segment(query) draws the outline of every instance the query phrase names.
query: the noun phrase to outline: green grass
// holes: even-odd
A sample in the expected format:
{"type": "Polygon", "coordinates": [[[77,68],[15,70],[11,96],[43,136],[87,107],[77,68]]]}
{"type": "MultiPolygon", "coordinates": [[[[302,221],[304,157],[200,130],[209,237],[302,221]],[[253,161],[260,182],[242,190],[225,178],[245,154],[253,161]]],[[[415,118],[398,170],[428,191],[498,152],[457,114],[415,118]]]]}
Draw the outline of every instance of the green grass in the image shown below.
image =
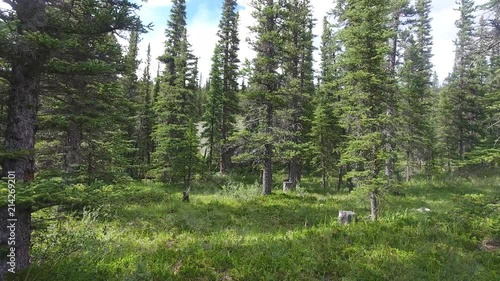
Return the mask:
{"type": "Polygon", "coordinates": [[[399,188],[403,196],[385,195],[380,204],[380,220],[375,223],[365,220],[369,213],[369,204],[366,194],[361,190],[348,194],[322,190],[314,183],[305,181],[296,192],[285,194],[279,191],[270,196],[259,196],[259,185],[224,182],[208,187],[194,187],[189,204],[181,202],[181,189],[154,183],[105,188],[109,196],[99,199],[100,208],[87,209],[75,215],[62,217],[53,210],[40,211],[34,215],[34,220],[58,217],[48,227],[34,231],[33,265],[27,270],[7,280],[74,281],[89,280],[284,280],[500,280],[500,253],[498,249],[482,250],[481,245],[487,241],[500,241],[500,177],[464,179],[460,178],[429,181],[417,181],[399,188]],[[359,222],[346,226],[339,226],[337,220],[338,210],[354,210],[360,218],[359,222]],[[431,208],[430,213],[420,213],[415,210],[420,207],[431,208]]]}

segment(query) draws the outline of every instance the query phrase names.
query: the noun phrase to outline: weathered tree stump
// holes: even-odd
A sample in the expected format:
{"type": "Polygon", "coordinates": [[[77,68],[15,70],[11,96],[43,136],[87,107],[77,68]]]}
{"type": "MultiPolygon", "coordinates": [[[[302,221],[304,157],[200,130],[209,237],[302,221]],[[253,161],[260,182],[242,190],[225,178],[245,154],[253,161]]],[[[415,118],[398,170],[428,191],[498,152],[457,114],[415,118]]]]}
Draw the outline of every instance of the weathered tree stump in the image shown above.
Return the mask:
{"type": "Polygon", "coordinates": [[[355,221],[356,217],[356,213],[355,213],[351,211],[339,211],[339,224],[341,225],[348,224],[355,221]]]}
{"type": "Polygon", "coordinates": [[[293,187],[293,182],[288,180],[284,180],[283,183],[283,191],[285,192],[291,190],[295,189],[293,187]]]}

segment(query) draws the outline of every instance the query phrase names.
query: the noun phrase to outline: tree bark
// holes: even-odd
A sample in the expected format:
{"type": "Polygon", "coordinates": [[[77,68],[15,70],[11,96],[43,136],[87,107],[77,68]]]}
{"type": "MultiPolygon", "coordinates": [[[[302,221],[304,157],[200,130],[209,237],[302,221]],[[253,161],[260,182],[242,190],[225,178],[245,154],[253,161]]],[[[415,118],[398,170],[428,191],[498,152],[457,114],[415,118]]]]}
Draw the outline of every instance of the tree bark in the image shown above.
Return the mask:
{"type": "Polygon", "coordinates": [[[344,168],[343,166],[339,166],[338,170],[338,174],[337,191],[339,191],[340,193],[343,184],[343,180],[344,168]]]}
{"type": "MultiPolygon", "coordinates": [[[[2,176],[6,176],[9,171],[15,171],[16,185],[21,182],[25,184],[30,182],[34,179],[35,167],[35,158],[34,151],[38,97],[40,89],[40,72],[39,67],[29,65],[27,66],[22,66],[14,64],[12,67],[13,81],[9,95],[8,104],[7,125],[5,141],[6,143],[5,148],[11,155],[5,158],[2,164],[2,176]]],[[[31,222],[31,206],[16,205],[16,271],[28,267],[30,263],[29,252],[30,248],[31,222]]],[[[0,263],[5,263],[5,257],[0,257],[0,263]]],[[[8,230],[2,227],[2,233],[8,230]]],[[[2,240],[0,244],[6,243],[2,240]]],[[[1,277],[4,272],[0,272],[1,277]]]]}
{"type": "MultiPolygon", "coordinates": [[[[264,161],[263,178],[262,177],[263,184],[262,195],[267,195],[271,194],[272,190],[272,162],[271,158],[267,157],[264,161]]],[[[272,145],[270,144],[266,144],[265,146],[266,152],[266,156],[268,155],[270,150],[272,150],[272,145]]]]}
{"type": "Polygon", "coordinates": [[[411,151],[407,150],[406,155],[406,182],[409,182],[410,180],[410,152],[411,151]]]}
{"type": "Polygon", "coordinates": [[[77,171],[80,164],[81,166],[81,144],[83,139],[83,135],[81,129],[79,125],[72,123],[67,130],[65,158],[64,166],[64,170],[66,174],[71,174],[77,171]]]}
{"type": "Polygon", "coordinates": [[[231,160],[232,150],[227,147],[226,141],[223,141],[221,145],[220,151],[221,155],[220,156],[220,174],[223,175],[227,173],[227,172],[230,168],[231,164],[231,160]]]}
{"type": "Polygon", "coordinates": [[[299,165],[297,157],[294,157],[290,160],[289,165],[289,174],[288,179],[291,183],[290,189],[293,190],[295,190],[297,185],[299,170],[299,165]]]}
{"type": "MultiPolygon", "coordinates": [[[[271,194],[272,190],[272,165],[273,147],[272,143],[265,144],[263,178],[262,195],[266,195],[271,194]]],[[[273,115],[273,107],[269,102],[266,107],[266,133],[271,134],[272,123],[273,115]]]]}
{"type": "Polygon", "coordinates": [[[372,221],[377,221],[378,217],[378,210],[377,191],[371,191],[369,197],[370,197],[371,213],[371,217],[372,221]]]}

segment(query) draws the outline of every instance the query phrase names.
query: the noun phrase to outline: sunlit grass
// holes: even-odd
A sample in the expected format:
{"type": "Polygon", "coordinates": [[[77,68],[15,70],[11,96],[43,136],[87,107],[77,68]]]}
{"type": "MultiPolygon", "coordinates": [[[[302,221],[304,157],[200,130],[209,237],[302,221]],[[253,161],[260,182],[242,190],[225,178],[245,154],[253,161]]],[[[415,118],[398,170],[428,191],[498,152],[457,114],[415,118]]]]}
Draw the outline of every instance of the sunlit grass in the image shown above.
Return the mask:
{"type": "MultiPolygon", "coordinates": [[[[500,178],[489,178],[451,179],[430,181],[418,180],[399,188],[400,195],[385,194],[380,202],[381,212],[380,221],[373,223],[366,219],[369,213],[369,203],[365,193],[361,190],[349,194],[320,189],[312,183],[302,185],[296,192],[285,194],[279,191],[270,196],[261,197],[258,184],[243,184],[229,181],[196,186],[192,189],[190,203],[181,202],[180,189],[152,183],[113,188],[113,193],[96,207],[51,223],[48,228],[34,231],[34,266],[11,280],[253,280],[500,280],[500,255],[498,250],[488,251],[481,250],[480,246],[484,239],[500,239],[500,178]],[[337,225],[338,210],[353,210],[358,214],[359,222],[346,226],[337,225]],[[431,212],[417,212],[419,207],[428,207],[431,212]]],[[[35,219],[55,216],[55,210],[43,210],[34,215],[35,219]]]]}

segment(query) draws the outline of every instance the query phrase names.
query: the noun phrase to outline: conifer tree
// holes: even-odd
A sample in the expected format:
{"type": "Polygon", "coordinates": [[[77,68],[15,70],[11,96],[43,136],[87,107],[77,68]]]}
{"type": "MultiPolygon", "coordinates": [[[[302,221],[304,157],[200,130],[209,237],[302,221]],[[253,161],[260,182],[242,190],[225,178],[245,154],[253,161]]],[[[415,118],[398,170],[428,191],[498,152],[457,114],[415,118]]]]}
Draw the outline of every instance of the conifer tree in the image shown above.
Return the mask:
{"type": "Polygon", "coordinates": [[[313,161],[321,175],[321,182],[323,189],[329,185],[329,178],[335,168],[337,168],[339,181],[337,186],[339,189],[342,182],[342,172],[339,164],[341,143],[343,132],[339,124],[338,96],[339,92],[338,82],[337,80],[340,76],[337,59],[340,54],[340,47],[337,43],[338,38],[334,32],[332,25],[325,16],[323,20],[323,30],[321,38],[321,68],[320,85],[315,98],[315,109],[312,121],[311,138],[310,144],[313,154],[313,161]]]}
{"type": "Polygon", "coordinates": [[[429,15],[430,11],[430,1],[426,0],[420,0],[416,2],[416,19],[411,29],[407,31],[409,34],[404,42],[404,63],[400,70],[401,97],[399,100],[399,111],[402,124],[399,131],[401,146],[406,163],[405,175],[408,182],[416,165],[421,168],[423,162],[426,166],[427,173],[432,167],[433,144],[434,136],[431,124],[432,120],[431,115],[432,93],[431,89],[432,65],[430,61],[431,55],[432,41],[430,19],[429,15]]]}
{"type": "Polygon", "coordinates": [[[474,27],[474,2],[471,0],[462,0],[458,2],[459,6],[460,18],[455,22],[458,29],[458,37],[455,42],[456,48],[454,68],[447,85],[441,94],[440,107],[440,137],[441,143],[449,171],[460,162],[464,160],[465,153],[471,151],[479,142],[483,133],[483,123],[484,109],[480,101],[482,99],[478,83],[478,76],[474,69],[475,62],[475,49],[476,31],[474,27]]]}
{"type": "Polygon", "coordinates": [[[341,54],[339,64],[345,72],[340,79],[340,83],[344,86],[341,90],[341,100],[342,110],[341,123],[347,134],[347,143],[342,155],[342,162],[350,164],[355,170],[349,172],[348,176],[358,179],[359,185],[366,187],[370,192],[372,219],[377,220],[377,199],[378,193],[385,181],[381,178],[387,157],[383,150],[388,141],[383,131],[391,120],[386,113],[391,101],[388,97],[393,89],[393,83],[390,70],[387,65],[386,58],[389,51],[388,41],[391,36],[391,32],[388,27],[390,1],[382,0],[364,0],[358,1],[348,0],[341,19],[347,22],[345,28],[339,31],[339,37],[345,47],[345,52],[341,54]]]}
{"type": "Polygon", "coordinates": [[[281,115],[280,121],[281,125],[279,129],[280,130],[284,140],[277,149],[281,148],[280,157],[288,162],[288,180],[290,183],[289,189],[294,189],[300,176],[300,168],[303,156],[304,145],[307,141],[311,126],[310,121],[312,118],[312,108],[311,99],[314,92],[314,86],[313,59],[312,54],[314,49],[313,44],[313,37],[312,30],[314,26],[314,21],[312,15],[312,8],[309,0],[289,0],[284,3],[283,22],[281,35],[283,42],[281,46],[282,50],[283,86],[282,92],[284,95],[286,105],[277,114],[277,116],[281,115]]]}
{"type": "Polygon", "coordinates": [[[155,107],[156,117],[156,123],[153,135],[155,139],[156,146],[153,155],[153,160],[155,168],[153,172],[158,178],[164,181],[175,183],[183,182],[188,189],[189,184],[197,163],[198,155],[197,150],[192,148],[196,145],[190,128],[194,126],[193,106],[194,96],[193,92],[196,84],[197,74],[193,64],[196,59],[190,52],[190,46],[187,40],[186,19],[186,5],[185,0],[173,0],[170,18],[167,25],[166,34],[165,53],[159,58],[165,65],[165,70],[161,78],[160,91],[155,107]]]}
{"type": "Polygon", "coordinates": [[[137,134],[137,141],[139,165],[138,169],[139,173],[139,177],[143,178],[151,163],[151,154],[153,151],[153,147],[152,132],[154,119],[153,106],[151,91],[152,90],[150,70],[151,65],[151,50],[150,45],[148,43],[146,64],[143,73],[140,86],[141,95],[143,98],[143,102],[140,115],[139,126],[137,134]]]}
{"type": "Polygon", "coordinates": [[[203,136],[207,138],[208,156],[207,161],[209,170],[211,172],[214,158],[220,161],[220,155],[214,155],[214,151],[216,153],[220,150],[216,149],[221,145],[220,137],[221,139],[220,126],[222,113],[223,89],[223,80],[221,72],[222,65],[220,49],[220,45],[217,45],[212,56],[212,64],[210,73],[209,86],[207,97],[207,104],[203,118],[205,122],[203,136]]]}
{"type": "Polygon", "coordinates": [[[479,22],[478,37],[476,51],[475,71],[479,81],[480,92],[484,92],[484,97],[483,101],[484,109],[485,126],[484,136],[478,146],[472,152],[467,155],[468,160],[468,164],[495,165],[500,164],[500,69],[500,33],[500,27],[498,20],[500,13],[500,9],[497,2],[495,7],[495,1],[491,1],[483,6],[485,13],[481,18],[479,22]]]}
{"type": "MultiPolygon", "coordinates": [[[[9,171],[16,171],[16,178],[19,183],[27,184],[33,181],[35,174],[35,154],[34,150],[38,103],[42,87],[42,77],[46,72],[48,62],[53,63],[58,61],[51,61],[54,55],[59,53],[72,44],[72,35],[84,35],[91,38],[119,30],[129,30],[137,26],[138,19],[131,14],[138,6],[127,1],[116,1],[112,3],[97,1],[85,1],[85,5],[63,1],[34,0],[18,0],[12,7],[13,11],[1,12],[0,17],[4,23],[16,27],[11,29],[13,35],[0,37],[0,58],[9,64],[6,72],[3,68],[0,75],[8,80],[9,84],[5,140],[5,151],[2,163],[2,177],[9,171]],[[75,12],[76,7],[92,12],[85,15],[75,12]]],[[[17,222],[16,261],[16,271],[29,265],[29,257],[32,202],[26,202],[15,207],[18,215],[17,222]]],[[[0,226],[5,229],[3,216],[0,220],[0,226]]],[[[7,243],[2,240],[1,244],[7,243]]],[[[7,213],[2,210],[2,214],[7,213]]]]}
{"type": "Polygon", "coordinates": [[[280,3],[274,0],[252,0],[252,7],[254,8],[253,15],[258,23],[250,29],[256,34],[256,40],[252,42],[252,46],[257,55],[254,61],[254,71],[250,82],[252,89],[248,94],[251,95],[259,111],[258,134],[254,135],[256,142],[262,143],[263,151],[261,158],[263,166],[262,183],[262,195],[270,194],[272,190],[273,142],[273,121],[276,108],[281,101],[281,97],[278,92],[281,79],[278,70],[280,59],[279,47],[281,42],[279,33],[280,21],[282,17],[280,3]]]}
{"type": "Polygon", "coordinates": [[[218,165],[220,174],[225,174],[230,165],[232,152],[228,145],[228,139],[232,136],[234,129],[234,125],[236,121],[235,114],[239,112],[238,107],[238,65],[239,61],[238,56],[239,45],[238,30],[238,14],[236,11],[237,2],[234,0],[225,0],[222,9],[222,16],[219,25],[219,30],[217,34],[219,38],[212,59],[212,66],[210,76],[210,87],[206,114],[204,119],[205,125],[204,135],[209,139],[209,164],[212,165],[211,161],[215,157],[218,165]]]}
{"type": "Polygon", "coordinates": [[[138,46],[140,39],[138,30],[132,30],[128,43],[128,48],[127,53],[124,58],[124,64],[125,66],[123,80],[123,90],[127,99],[127,110],[126,108],[128,122],[127,123],[127,139],[132,144],[133,148],[127,156],[130,166],[129,173],[132,177],[137,178],[140,172],[139,171],[141,162],[139,154],[139,131],[139,111],[141,100],[139,93],[139,81],[136,72],[140,62],[138,59],[138,46]]]}

